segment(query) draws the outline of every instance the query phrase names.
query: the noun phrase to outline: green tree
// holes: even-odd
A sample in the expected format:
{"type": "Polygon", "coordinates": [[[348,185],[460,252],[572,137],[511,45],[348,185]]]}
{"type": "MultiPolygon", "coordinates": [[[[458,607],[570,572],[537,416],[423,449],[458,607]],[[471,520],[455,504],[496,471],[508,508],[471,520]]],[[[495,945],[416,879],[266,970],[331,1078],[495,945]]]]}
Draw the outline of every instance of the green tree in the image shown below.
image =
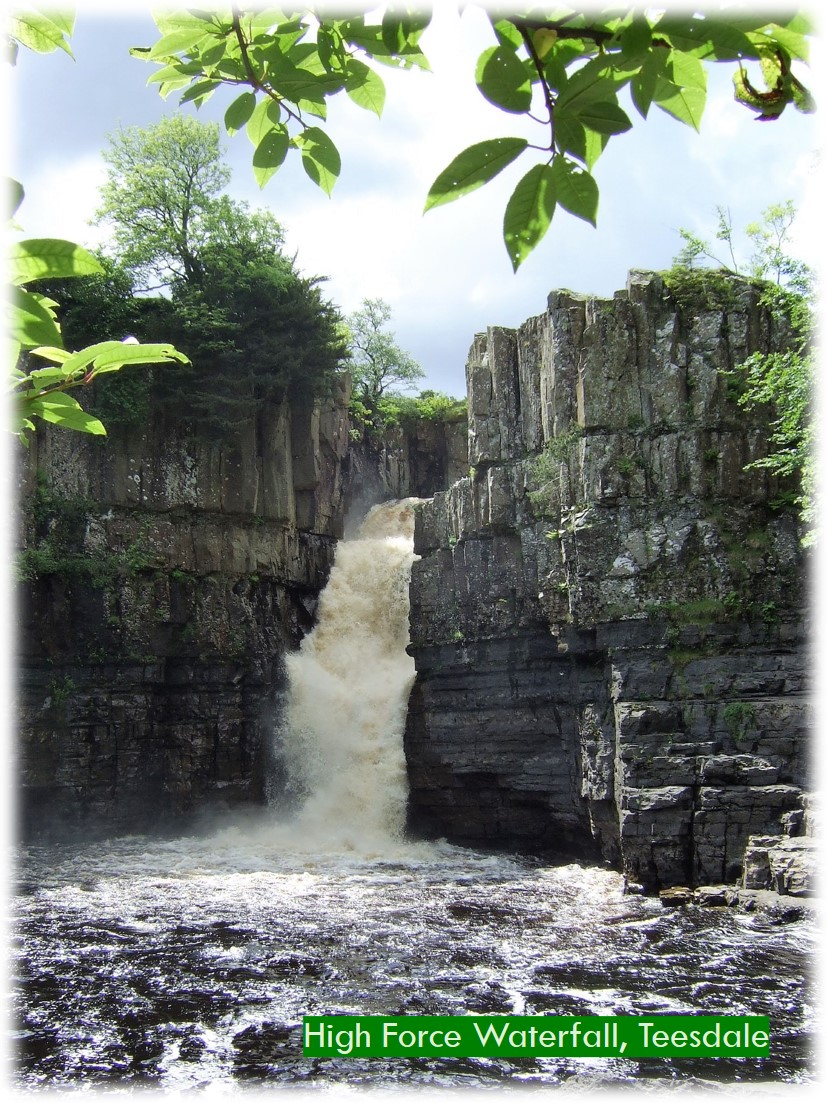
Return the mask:
{"type": "Polygon", "coordinates": [[[745,232],[754,248],[747,264],[739,262],[735,246],[731,212],[721,206],[716,207],[717,224],[715,238],[726,245],[728,260],[722,260],[709,242],[683,227],[678,231],[685,245],[674,259],[675,266],[692,268],[709,260],[716,266],[737,275],[744,273],[754,279],[771,280],[780,286],[787,286],[805,296],[810,295],[812,275],[807,265],[788,254],[789,235],[796,217],[796,210],[792,199],[783,203],[770,205],[761,213],[761,220],[746,225],[745,232]]]}
{"type": "Polygon", "coordinates": [[[96,400],[113,422],[135,422],[150,400],[190,423],[197,434],[214,440],[254,416],[262,401],[313,401],[348,357],[338,312],[322,295],[319,278],[306,278],[283,252],[284,230],[271,212],[254,210],[220,192],[229,175],[221,160],[218,128],[190,119],[174,119],[121,133],[111,142],[109,175],[99,216],[113,226],[109,282],[88,286],[67,302],[67,320],[87,332],[99,323],[86,306],[99,294],[101,319],[113,316],[141,335],[148,331],[169,333],[192,362],[173,375],[156,373],[153,381],[128,380],[96,400]],[[164,298],[135,295],[135,284],[152,276],[168,291],[164,298]]]}
{"type": "Polygon", "coordinates": [[[773,280],[777,285],[786,287],[804,297],[812,297],[812,273],[805,263],[791,256],[787,250],[789,235],[796,217],[796,209],[791,199],[783,203],[771,205],[762,212],[762,221],[750,223],[746,228],[746,232],[752,243],[754,250],[750,261],[752,274],[757,278],[773,280]]]}
{"type": "Polygon", "coordinates": [[[156,393],[161,403],[174,411],[186,402],[187,416],[200,434],[215,438],[255,416],[262,402],[310,402],[328,389],[333,376],[343,368],[348,354],[338,310],[323,296],[318,278],[303,277],[286,257],[252,256],[248,241],[239,249],[206,250],[202,255],[204,275],[200,285],[179,284],[174,291],[172,329],[177,344],[188,353],[193,365],[173,376],[158,375],[156,393]]]}
{"type": "Polygon", "coordinates": [[[114,250],[121,264],[147,286],[166,287],[178,278],[196,282],[203,276],[198,255],[215,223],[216,198],[230,178],[230,170],[222,163],[218,124],[206,124],[185,115],[172,115],[147,128],[133,127],[112,134],[103,156],[108,166],[107,180],[102,190],[102,201],[95,220],[111,226],[114,250]]]}
{"type": "Polygon", "coordinates": [[[362,308],[348,317],[347,324],[350,334],[351,365],[354,387],[354,397],[361,402],[370,414],[376,411],[383,397],[391,393],[392,388],[409,389],[426,374],[419,364],[397,344],[394,333],[386,328],[391,316],[391,307],[381,298],[363,299],[362,308]]]}
{"type": "Polygon", "coordinates": [[[712,261],[717,267],[730,271],[734,274],[739,274],[739,268],[734,249],[732,221],[730,210],[719,205],[716,209],[717,223],[715,240],[725,244],[729,255],[730,264],[719,258],[713,251],[714,247],[705,240],[685,228],[680,228],[678,232],[684,242],[684,246],[672,262],[679,267],[694,268],[699,262],[712,261]]]}
{"type": "MultiPolygon", "coordinates": [[[[644,120],[653,106],[698,130],[706,101],[706,65],[719,62],[733,66],[734,97],[762,120],[777,120],[789,105],[812,112],[814,100],[794,70],[807,61],[812,24],[802,13],[680,12],[660,9],[590,12],[561,8],[546,17],[490,14],[493,42],[478,59],[474,80],[483,97],[507,116],[525,116],[537,125],[536,141],[508,134],[473,145],[459,153],[431,185],[424,208],[428,210],[471,193],[518,160],[533,162],[518,182],[504,210],[503,237],[515,271],[544,236],[558,207],[595,224],[599,195],[592,169],[610,140],[633,127],[620,93],[644,120]]],[[[337,15],[265,10],[165,11],[155,16],[161,37],[153,46],[133,49],[133,54],[161,67],[149,78],[163,96],[179,91],[183,102],[203,103],[221,88],[231,88],[235,95],[223,118],[230,135],[244,128],[254,147],[253,169],[262,187],[294,151],[312,180],[330,195],[342,167],[339,153],[325,126],[328,100],[343,92],[364,109],[381,114],[386,92],[376,64],[405,69],[429,67],[419,43],[430,16],[391,6],[377,14],[337,15]]]]}

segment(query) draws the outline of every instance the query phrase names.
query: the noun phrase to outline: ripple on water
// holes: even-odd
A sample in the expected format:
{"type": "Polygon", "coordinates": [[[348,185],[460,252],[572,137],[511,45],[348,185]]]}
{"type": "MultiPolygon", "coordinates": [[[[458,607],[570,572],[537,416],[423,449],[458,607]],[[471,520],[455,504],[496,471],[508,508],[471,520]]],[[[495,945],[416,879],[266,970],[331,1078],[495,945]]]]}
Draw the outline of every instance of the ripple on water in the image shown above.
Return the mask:
{"type": "Polygon", "coordinates": [[[160,841],[135,836],[92,847],[31,848],[20,857],[14,944],[17,1082],[25,1087],[154,1083],[169,1089],[251,1082],[458,1086],[624,1082],[639,1079],[798,1082],[808,1079],[812,1015],[808,976],[816,932],[808,921],[778,927],[762,916],[723,909],[662,909],[657,900],[624,896],[619,875],[573,864],[555,867],[441,845],[399,843],[393,854],[311,854],[288,850],[272,827],[250,832],[247,824],[207,837],[160,841]],[[304,1060],[299,1047],[302,1014],[632,1014],[682,1011],[770,1014],[773,1020],[773,1056],[765,1061],[660,1061],[304,1060]]]}

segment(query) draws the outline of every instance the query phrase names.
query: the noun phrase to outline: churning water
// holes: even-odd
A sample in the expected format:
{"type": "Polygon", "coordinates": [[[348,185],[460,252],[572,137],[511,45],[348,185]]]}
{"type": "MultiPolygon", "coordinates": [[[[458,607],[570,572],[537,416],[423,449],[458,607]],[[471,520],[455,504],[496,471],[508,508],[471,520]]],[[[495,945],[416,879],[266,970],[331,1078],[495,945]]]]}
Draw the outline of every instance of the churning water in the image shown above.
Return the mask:
{"type": "Polygon", "coordinates": [[[301,792],[305,802],[290,833],[324,849],[383,849],[403,833],[407,787],[402,739],[408,695],[415,676],[415,664],[405,650],[409,640],[409,587],[413,550],[414,498],[374,507],[363,522],[355,539],[340,543],[328,583],[320,598],[317,627],[304,641],[299,652],[287,658],[290,700],[282,741],[292,784],[301,792]]]}
{"type": "Polygon", "coordinates": [[[412,666],[405,652],[412,504],[407,501],[372,514],[357,541],[343,543],[320,606],[320,624],[291,662],[292,703],[284,737],[299,807],[288,823],[263,813],[205,836],[166,840],[130,836],[99,845],[28,847],[19,861],[13,953],[17,1054],[15,1085],[27,1088],[117,1088],[151,1084],[167,1091],[245,1086],[473,1087],[735,1084],[799,1084],[810,1079],[808,1039],[814,1016],[807,978],[816,932],[807,920],[784,925],[768,915],[724,909],[664,909],[657,900],[625,896],[617,873],[574,865],[550,867],[534,861],[404,840],[401,829],[405,795],[401,734],[412,666]],[[302,1059],[299,1030],[302,1014],[644,1014],[659,1013],[770,1014],[773,1056],[762,1060],[480,1059],[302,1059]]]}

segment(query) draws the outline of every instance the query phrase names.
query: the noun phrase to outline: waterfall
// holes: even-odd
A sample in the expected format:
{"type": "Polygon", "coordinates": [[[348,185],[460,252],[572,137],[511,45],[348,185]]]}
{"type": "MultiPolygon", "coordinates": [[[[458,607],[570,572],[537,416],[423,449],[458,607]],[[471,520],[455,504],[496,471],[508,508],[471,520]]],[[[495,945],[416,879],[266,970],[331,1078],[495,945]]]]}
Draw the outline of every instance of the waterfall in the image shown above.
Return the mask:
{"type": "Polygon", "coordinates": [[[361,850],[400,838],[404,829],[407,784],[403,739],[408,695],[415,675],[413,659],[405,652],[409,639],[409,583],[413,552],[414,507],[420,500],[410,498],[373,507],[353,538],[340,542],[327,585],[320,596],[317,625],[304,640],[299,651],[288,658],[289,703],[282,736],[290,787],[304,801],[293,826],[303,840],[361,850]]]}

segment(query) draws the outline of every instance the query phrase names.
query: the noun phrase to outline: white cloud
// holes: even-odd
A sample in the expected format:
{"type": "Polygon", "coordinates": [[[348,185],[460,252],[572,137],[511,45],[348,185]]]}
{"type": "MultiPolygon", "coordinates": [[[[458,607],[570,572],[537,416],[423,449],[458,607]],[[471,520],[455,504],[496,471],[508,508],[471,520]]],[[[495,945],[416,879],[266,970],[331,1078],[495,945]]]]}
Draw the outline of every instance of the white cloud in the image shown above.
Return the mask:
{"type": "Polygon", "coordinates": [[[89,155],[70,162],[44,161],[34,173],[29,173],[25,181],[25,199],[18,212],[18,220],[27,237],[43,236],[58,237],[95,247],[106,238],[106,230],[89,225],[100,200],[99,191],[105,179],[105,166],[99,155],[89,155]]]}

